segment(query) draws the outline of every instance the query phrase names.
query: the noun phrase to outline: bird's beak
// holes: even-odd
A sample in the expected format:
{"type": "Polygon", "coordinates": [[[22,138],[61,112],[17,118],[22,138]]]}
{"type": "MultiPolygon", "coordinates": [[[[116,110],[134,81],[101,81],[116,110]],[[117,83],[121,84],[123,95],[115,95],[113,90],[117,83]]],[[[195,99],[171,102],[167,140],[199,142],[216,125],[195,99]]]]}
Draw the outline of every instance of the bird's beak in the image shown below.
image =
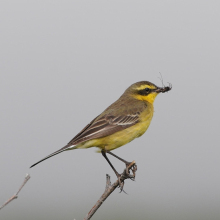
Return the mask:
{"type": "Polygon", "coordinates": [[[157,87],[154,91],[154,92],[159,93],[164,93],[170,91],[172,89],[172,85],[170,83],[169,86],[165,87],[157,87]]]}

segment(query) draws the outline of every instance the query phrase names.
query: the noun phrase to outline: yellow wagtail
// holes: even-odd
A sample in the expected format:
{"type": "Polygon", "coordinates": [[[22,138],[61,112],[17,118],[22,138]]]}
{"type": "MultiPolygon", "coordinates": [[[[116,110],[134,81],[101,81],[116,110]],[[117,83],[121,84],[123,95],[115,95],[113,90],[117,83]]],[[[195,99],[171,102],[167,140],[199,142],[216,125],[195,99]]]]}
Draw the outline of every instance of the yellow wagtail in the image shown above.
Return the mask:
{"type": "Polygon", "coordinates": [[[153,104],[156,97],[159,93],[163,93],[171,90],[171,86],[165,87],[158,87],[152,83],[146,81],[142,81],[133,84],[127,89],[125,91],[119,99],[112,104],[103,112],[94,119],[65,146],[44,158],[31,166],[32,167],[45,160],[51,157],[64,151],[76,149],[81,149],[93,147],[98,147],[101,151],[102,154],[108,162],[114,171],[118,178],[120,183],[120,175],[115,169],[105,154],[108,153],[117,158],[125,163],[127,167],[130,163],[117,156],[110,151],[122,146],[128,143],[134,139],[143,135],[149,126],[154,113],[154,109],[153,104]]]}

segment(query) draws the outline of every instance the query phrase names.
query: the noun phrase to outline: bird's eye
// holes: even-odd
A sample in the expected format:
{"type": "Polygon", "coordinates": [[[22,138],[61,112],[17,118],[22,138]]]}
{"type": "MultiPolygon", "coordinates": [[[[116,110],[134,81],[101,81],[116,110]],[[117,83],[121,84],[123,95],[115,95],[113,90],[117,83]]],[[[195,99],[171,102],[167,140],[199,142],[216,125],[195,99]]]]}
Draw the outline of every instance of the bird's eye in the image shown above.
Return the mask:
{"type": "Polygon", "coordinates": [[[150,90],[147,86],[145,89],[146,92],[149,92],[150,90]]]}

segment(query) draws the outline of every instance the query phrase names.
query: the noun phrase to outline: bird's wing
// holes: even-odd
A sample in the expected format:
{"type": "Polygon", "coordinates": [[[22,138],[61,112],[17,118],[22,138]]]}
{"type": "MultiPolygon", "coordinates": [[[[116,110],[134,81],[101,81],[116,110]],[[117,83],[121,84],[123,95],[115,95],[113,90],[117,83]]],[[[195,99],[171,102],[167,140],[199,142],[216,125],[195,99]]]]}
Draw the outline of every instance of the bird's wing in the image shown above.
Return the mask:
{"type": "Polygon", "coordinates": [[[89,124],[78,134],[67,144],[69,145],[75,145],[86,141],[111,135],[112,134],[127,128],[134,125],[135,124],[139,121],[139,112],[135,112],[137,113],[123,115],[117,116],[109,115],[105,115],[101,117],[98,117],[95,119],[89,124]]]}
{"type": "Polygon", "coordinates": [[[136,101],[133,99],[128,99],[124,100],[120,99],[114,103],[107,108],[102,114],[98,116],[93,120],[80,132],[70,141],[67,145],[44,158],[31,166],[32,167],[45,160],[66,150],[70,149],[74,149],[75,146],[79,144],[93,139],[105,137],[127,128],[132,126],[139,122],[139,116],[142,111],[147,107],[143,102],[136,101]],[[132,106],[132,108],[128,108],[128,106],[132,106]]]}
{"type": "Polygon", "coordinates": [[[97,117],[92,121],[65,146],[62,148],[47,156],[41,160],[31,166],[30,168],[45,160],[62,152],[78,144],[92,139],[104,137],[112,134],[116,132],[120,131],[133,125],[137,123],[139,119],[139,112],[138,112],[134,114],[129,114],[120,116],[116,116],[106,115],[99,118],[99,116],[97,117]]]}

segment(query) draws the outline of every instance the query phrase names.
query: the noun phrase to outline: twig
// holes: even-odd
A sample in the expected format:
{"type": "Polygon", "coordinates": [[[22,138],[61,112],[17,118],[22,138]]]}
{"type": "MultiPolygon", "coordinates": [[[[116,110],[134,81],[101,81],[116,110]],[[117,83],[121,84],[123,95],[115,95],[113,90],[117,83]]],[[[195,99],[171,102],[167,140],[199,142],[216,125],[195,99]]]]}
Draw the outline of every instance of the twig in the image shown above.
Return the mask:
{"type": "Polygon", "coordinates": [[[25,178],[22,185],[20,187],[16,194],[14,195],[5,202],[0,208],[0,210],[9,203],[13,200],[17,198],[18,198],[18,194],[27,182],[30,178],[30,175],[28,174],[26,174],[25,178]]]}
{"type": "MultiPolygon", "coordinates": [[[[119,185],[119,180],[118,180],[111,185],[110,178],[110,177],[107,173],[106,178],[106,187],[104,192],[100,198],[89,212],[84,219],[85,220],[89,220],[103,203],[108,197],[119,185]]],[[[128,173],[131,168],[132,170],[134,178],[135,176],[135,172],[137,169],[137,167],[135,161],[131,161],[133,162],[127,167],[128,173]]],[[[131,178],[127,175],[126,169],[125,169],[120,178],[121,183],[123,183],[125,179],[131,178]]]]}

